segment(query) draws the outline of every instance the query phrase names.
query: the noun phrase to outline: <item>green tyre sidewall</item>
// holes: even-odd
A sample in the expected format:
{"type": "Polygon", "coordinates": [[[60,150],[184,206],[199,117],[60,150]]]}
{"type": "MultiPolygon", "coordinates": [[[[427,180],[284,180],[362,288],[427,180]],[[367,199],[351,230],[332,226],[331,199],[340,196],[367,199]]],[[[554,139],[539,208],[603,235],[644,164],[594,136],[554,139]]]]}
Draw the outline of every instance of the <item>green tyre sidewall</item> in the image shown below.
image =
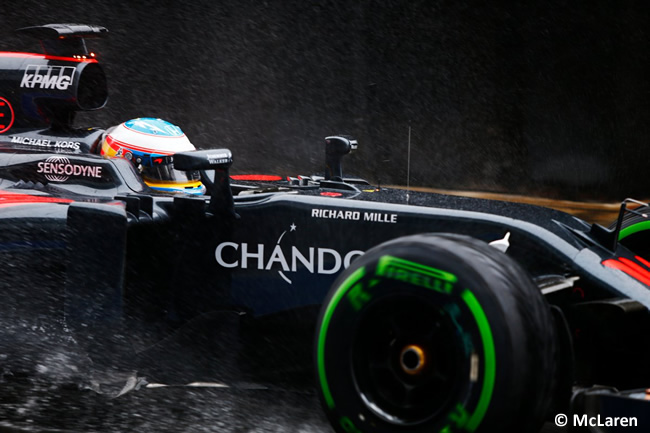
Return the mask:
{"type": "MultiPolygon", "coordinates": [[[[494,294],[494,289],[481,273],[483,267],[497,268],[496,274],[513,273],[510,265],[501,269],[494,261],[503,259],[496,250],[465,237],[419,235],[387,243],[368,252],[354,263],[335,283],[325,303],[318,323],[315,353],[318,382],[322,401],[330,421],[337,431],[351,433],[418,432],[439,433],[489,431],[493,425],[503,424],[503,431],[514,431],[521,417],[513,416],[512,427],[502,423],[505,410],[503,401],[493,402],[496,393],[497,401],[519,395],[518,390],[510,395],[506,388],[527,386],[522,383],[517,384],[522,373],[516,365],[528,362],[519,351],[508,354],[514,342],[523,341],[522,334],[516,330],[525,320],[524,314],[514,312],[515,319],[510,321],[505,313],[504,302],[494,294]],[[443,317],[451,317],[455,328],[454,347],[440,349],[459,354],[458,380],[444,406],[432,408],[430,417],[398,422],[388,420],[364,402],[351,357],[359,338],[356,334],[370,311],[382,303],[405,297],[414,297],[440,311],[443,317]],[[396,280],[399,269],[424,277],[396,280]]],[[[507,279],[508,275],[500,275],[494,278],[507,279]]],[[[531,282],[527,290],[535,290],[531,282]]]]}

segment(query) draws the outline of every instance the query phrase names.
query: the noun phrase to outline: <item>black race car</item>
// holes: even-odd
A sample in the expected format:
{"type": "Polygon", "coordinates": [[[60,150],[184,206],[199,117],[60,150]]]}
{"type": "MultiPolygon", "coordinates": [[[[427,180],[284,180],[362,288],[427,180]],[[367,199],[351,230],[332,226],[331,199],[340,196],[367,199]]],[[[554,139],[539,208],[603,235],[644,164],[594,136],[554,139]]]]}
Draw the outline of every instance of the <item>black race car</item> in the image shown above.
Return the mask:
{"type": "Polygon", "coordinates": [[[29,364],[31,354],[59,341],[52,335],[69,335],[100,368],[126,368],[169,335],[187,328],[203,345],[201,321],[218,312],[232,311],[243,364],[258,354],[265,365],[280,357],[279,365],[312,362],[325,411],[337,432],[475,432],[536,431],[546,419],[579,427],[635,425],[649,429],[650,345],[645,343],[650,332],[650,235],[647,205],[626,200],[614,225],[608,229],[554,210],[526,205],[376,187],[343,174],[341,160],[358,145],[351,136],[338,135],[325,138],[325,175],[281,178],[230,176],[231,152],[221,148],[174,154],[176,170],[200,171],[207,195],[164,194],[148,188],[131,162],[122,158],[106,159],[93,152],[105,131],[71,126],[76,111],[100,109],[107,101],[106,79],[101,67],[85,47],[84,38],[105,35],[103,27],[76,25],[47,25],[20,30],[41,40],[46,54],[0,52],[0,288],[2,295],[0,350],[5,372],[29,364]]]}

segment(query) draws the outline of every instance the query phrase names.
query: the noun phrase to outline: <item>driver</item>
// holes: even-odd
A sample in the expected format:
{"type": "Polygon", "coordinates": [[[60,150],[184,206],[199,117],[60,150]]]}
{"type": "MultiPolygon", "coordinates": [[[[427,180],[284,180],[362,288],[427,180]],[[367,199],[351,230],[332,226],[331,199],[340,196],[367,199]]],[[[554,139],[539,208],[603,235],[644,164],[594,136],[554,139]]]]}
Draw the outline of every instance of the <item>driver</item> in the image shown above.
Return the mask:
{"type": "Polygon", "coordinates": [[[137,118],[125,122],[117,126],[108,129],[101,144],[99,153],[106,158],[120,157],[131,161],[139,171],[145,183],[152,189],[168,192],[181,192],[198,195],[205,193],[205,188],[200,181],[200,175],[198,171],[180,171],[173,168],[173,153],[195,150],[195,148],[180,128],[164,120],[155,118],[137,118]]]}

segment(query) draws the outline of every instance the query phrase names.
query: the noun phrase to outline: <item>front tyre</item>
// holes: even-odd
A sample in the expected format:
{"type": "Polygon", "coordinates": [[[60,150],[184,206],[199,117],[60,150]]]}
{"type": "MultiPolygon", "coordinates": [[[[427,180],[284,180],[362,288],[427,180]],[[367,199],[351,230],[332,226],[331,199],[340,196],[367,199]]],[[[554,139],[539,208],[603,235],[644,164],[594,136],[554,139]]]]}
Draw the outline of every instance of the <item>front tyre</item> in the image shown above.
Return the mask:
{"type": "Polygon", "coordinates": [[[431,433],[537,431],[548,409],[553,389],[555,337],[550,310],[538,289],[514,261],[487,244],[466,236],[450,235],[415,235],[391,241],[374,248],[357,260],[335,282],[322,308],[317,328],[315,355],[320,394],[329,419],[338,432],[354,433],[423,432],[431,433]]]}

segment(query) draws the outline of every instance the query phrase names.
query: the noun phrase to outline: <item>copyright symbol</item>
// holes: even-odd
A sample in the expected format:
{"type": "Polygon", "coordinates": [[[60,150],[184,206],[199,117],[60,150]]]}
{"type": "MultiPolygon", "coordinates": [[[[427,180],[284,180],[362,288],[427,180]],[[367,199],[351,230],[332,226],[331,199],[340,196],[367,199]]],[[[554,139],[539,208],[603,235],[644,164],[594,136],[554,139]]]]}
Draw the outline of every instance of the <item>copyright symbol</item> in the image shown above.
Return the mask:
{"type": "Polygon", "coordinates": [[[568,421],[568,417],[564,414],[559,414],[555,416],[555,422],[556,426],[561,427],[563,427],[567,425],[568,421]]]}

